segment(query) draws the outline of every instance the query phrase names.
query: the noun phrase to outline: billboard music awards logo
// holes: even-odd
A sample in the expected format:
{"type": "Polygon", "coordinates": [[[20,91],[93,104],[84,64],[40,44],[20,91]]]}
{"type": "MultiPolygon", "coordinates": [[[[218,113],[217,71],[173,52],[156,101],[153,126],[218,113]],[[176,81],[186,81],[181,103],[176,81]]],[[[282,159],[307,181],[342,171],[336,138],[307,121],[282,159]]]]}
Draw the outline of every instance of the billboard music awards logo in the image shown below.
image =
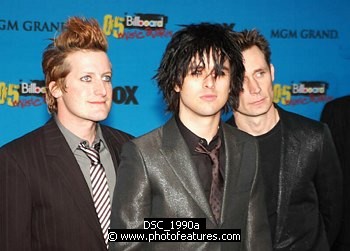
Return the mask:
{"type": "MultiPolygon", "coordinates": [[[[45,81],[43,80],[32,80],[29,82],[22,82],[20,79],[20,84],[10,83],[6,83],[0,80],[0,105],[6,105],[12,107],[26,108],[27,107],[46,105],[45,100],[45,92],[46,94],[45,81]]],[[[138,105],[139,103],[136,96],[136,92],[139,86],[117,86],[113,88],[113,94],[112,98],[114,103],[118,105],[124,104],[125,105],[138,105]]]]}
{"type": "Polygon", "coordinates": [[[280,103],[283,105],[305,105],[311,103],[325,103],[333,99],[333,97],[327,95],[327,91],[329,84],[324,81],[300,81],[300,82],[289,85],[277,83],[273,84],[274,98],[274,103],[280,103]]]}
{"type": "Polygon", "coordinates": [[[154,14],[144,14],[138,13],[134,15],[115,16],[108,14],[104,15],[102,28],[106,36],[111,36],[117,39],[133,39],[156,38],[170,38],[174,32],[166,29],[166,25],[168,21],[168,17],[164,15],[154,14]]]}
{"type": "Polygon", "coordinates": [[[7,105],[11,107],[18,107],[23,108],[31,106],[40,106],[45,104],[45,98],[44,98],[46,90],[45,87],[45,82],[42,80],[32,80],[29,82],[24,82],[20,81],[20,84],[0,82],[0,105],[7,105]]]}

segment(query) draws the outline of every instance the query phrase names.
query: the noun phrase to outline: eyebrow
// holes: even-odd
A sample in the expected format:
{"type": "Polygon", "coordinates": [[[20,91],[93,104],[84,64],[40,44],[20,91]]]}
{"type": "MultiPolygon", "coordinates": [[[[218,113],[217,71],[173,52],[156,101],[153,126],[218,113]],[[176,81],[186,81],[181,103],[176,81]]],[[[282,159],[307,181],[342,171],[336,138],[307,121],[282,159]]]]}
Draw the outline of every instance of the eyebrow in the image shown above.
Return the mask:
{"type": "Polygon", "coordinates": [[[231,68],[224,65],[223,66],[223,70],[231,71],[230,70],[231,68]]]}
{"type": "MultiPolygon", "coordinates": [[[[84,71],[82,72],[83,74],[96,75],[96,73],[95,72],[85,71],[87,72],[84,71]]],[[[103,72],[102,75],[108,74],[112,74],[112,71],[105,71],[107,72],[103,72]]]]}
{"type": "Polygon", "coordinates": [[[254,73],[262,71],[268,71],[269,69],[269,67],[260,67],[258,68],[253,71],[254,73]]]}

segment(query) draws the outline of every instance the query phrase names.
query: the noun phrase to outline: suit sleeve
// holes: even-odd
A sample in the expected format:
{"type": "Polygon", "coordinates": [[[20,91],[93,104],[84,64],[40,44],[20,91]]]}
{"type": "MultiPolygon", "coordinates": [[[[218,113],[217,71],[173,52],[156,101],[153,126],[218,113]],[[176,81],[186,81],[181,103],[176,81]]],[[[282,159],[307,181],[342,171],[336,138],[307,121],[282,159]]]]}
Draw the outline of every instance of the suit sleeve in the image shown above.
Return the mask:
{"type": "Polygon", "coordinates": [[[3,147],[0,151],[0,229],[0,250],[9,251],[16,251],[31,250],[31,200],[30,187],[25,175],[20,166],[17,162],[16,159],[7,148],[3,147]]]}
{"type": "MultiPolygon", "coordinates": [[[[123,146],[121,154],[121,160],[118,171],[117,180],[114,196],[112,211],[111,228],[114,229],[143,229],[144,218],[150,217],[151,203],[151,190],[146,167],[141,154],[133,142],[128,142],[123,146]]],[[[110,245],[110,250],[118,251],[121,250],[145,250],[141,242],[112,242],[110,245]]]]}
{"type": "MultiPolygon", "coordinates": [[[[250,198],[248,206],[247,232],[247,237],[244,250],[251,251],[261,251],[272,250],[272,245],[270,229],[268,221],[266,206],[265,201],[265,194],[263,182],[263,178],[259,167],[258,166],[258,150],[257,151],[256,171],[251,190],[250,198]]],[[[256,148],[258,149],[258,145],[256,148]]]]}
{"type": "Polygon", "coordinates": [[[324,130],[322,146],[320,155],[319,166],[315,182],[319,200],[320,211],[324,221],[328,239],[330,246],[334,242],[340,227],[342,212],[342,174],[336,150],[329,130],[327,126],[324,126],[324,130]]]}

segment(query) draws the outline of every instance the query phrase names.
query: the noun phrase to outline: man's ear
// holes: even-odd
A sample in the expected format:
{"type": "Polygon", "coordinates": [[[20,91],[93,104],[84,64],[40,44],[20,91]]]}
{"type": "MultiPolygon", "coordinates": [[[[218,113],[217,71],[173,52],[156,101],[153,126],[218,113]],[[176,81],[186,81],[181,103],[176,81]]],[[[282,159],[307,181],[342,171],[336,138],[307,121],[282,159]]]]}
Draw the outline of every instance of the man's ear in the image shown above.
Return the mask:
{"type": "Polygon", "coordinates": [[[51,81],[49,84],[49,90],[51,93],[56,99],[62,96],[62,92],[61,90],[57,85],[56,81],[51,81]]]}
{"type": "Polygon", "coordinates": [[[177,84],[176,84],[174,88],[175,92],[180,92],[181,90],[180,86],[177,84]]]}
{"type": "Polygon", "coordinates": [[[273,64],[270,64],[270,68],[272,83],[274,81],[275,75],[275,70],[273,64]]]}

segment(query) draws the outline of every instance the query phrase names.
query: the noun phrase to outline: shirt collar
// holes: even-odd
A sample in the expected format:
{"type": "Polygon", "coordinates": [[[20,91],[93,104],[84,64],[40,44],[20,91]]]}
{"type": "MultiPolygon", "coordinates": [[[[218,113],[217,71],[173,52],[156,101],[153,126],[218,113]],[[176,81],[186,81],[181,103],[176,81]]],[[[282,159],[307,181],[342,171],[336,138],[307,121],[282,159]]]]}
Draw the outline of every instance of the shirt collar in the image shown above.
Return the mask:
{"type": "MultiPolygon", "coordinates": [[[[59,120],[55,114],[54,117],[56,123],[66,140],[72,152],[76,152],[75,151],[80,143],[85,141],[87,140],[82,139],[74,134],[65,127],[62,124],[59,120]]],[[[96,137],[93,143],[93,145],[98,142],[101,141],[100,151],[102,151],[106,146],[106,144],[102,134],[102,131],[99,123],[97,123],[96,126],[96,137]]],[[[88,146],[89,144],[87,143],[86,145],[88,146]]]]}
{"type": "Polygon", "coordinates": [[[203,144],[208,150],[210,150],[215,147],[216,144],[220,135],[222,130],[220,125],[217,133],[214,137],[212,141],[211,141],[208,146],[206,139],[200,137],[195,134],[191,131],[183,124],[178,115],[175,115],[175,119],[179,129],[181,133],[184,138],[186,143],[191,151],[191,152],[195,150],[199,143],[203,144]]]}

